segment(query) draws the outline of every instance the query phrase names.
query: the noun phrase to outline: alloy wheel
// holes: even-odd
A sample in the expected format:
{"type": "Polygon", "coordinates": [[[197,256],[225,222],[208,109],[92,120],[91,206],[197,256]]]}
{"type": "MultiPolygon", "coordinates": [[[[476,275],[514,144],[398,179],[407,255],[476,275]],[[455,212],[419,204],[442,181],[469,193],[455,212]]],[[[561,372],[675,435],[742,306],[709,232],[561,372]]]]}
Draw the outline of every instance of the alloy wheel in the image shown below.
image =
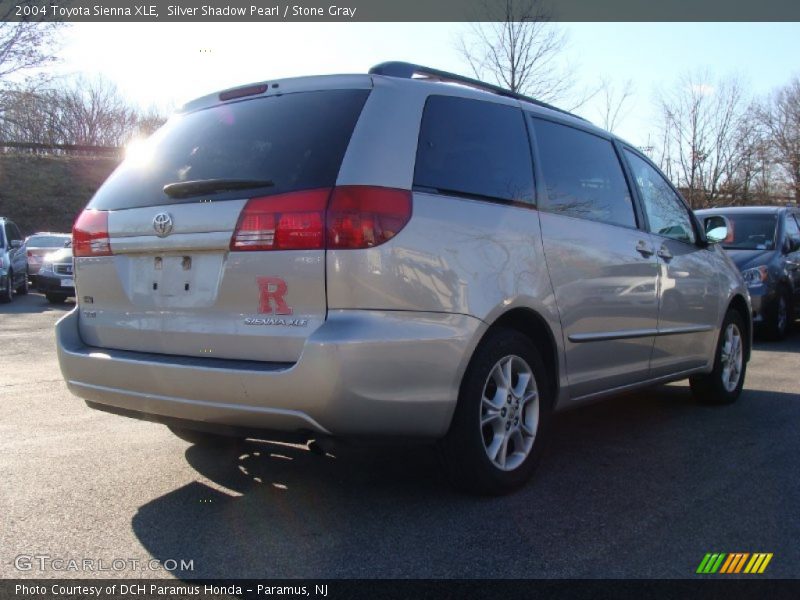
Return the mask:
{"type": "Polygon", "coordinates": [[[480,428],[486,454],[495,467],[505,471],[511,471],[520,466],[531,452],[538,428],[539,420],[539,396],[536,382],[531,368],[520,356],[510,355],[499,360],[491,370],[484,386],[480,410],[480,428]]]}

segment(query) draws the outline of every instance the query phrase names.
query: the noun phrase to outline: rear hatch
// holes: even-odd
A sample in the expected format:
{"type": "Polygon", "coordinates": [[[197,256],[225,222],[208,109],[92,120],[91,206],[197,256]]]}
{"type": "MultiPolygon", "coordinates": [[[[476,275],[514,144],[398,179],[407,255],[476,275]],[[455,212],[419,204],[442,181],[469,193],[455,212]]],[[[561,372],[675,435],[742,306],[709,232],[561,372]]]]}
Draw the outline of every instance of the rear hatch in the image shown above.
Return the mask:
{"type": "Polygon", "coordinates": [[[369,79],[347,80],[342,88],[287,91],[287,86],[255,86],[221,93],[212,105],[176,116],[127,158],[96,194],[77,221],[73,232],[81,336],[87,344],[99,347],[187,356],[285,362],[297,361],[305,340],[326,318],[324,210],[356,122],[369,92],[369,79]]]}

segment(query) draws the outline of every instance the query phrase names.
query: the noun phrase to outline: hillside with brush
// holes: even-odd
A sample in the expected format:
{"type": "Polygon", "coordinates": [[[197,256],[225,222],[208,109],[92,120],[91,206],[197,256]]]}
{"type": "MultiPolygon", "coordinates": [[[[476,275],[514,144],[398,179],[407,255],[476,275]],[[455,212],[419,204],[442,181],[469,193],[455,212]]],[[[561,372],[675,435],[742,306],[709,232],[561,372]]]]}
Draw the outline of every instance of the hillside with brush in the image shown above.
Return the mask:
{"type": "Polygon", "coordinates": [[[0,154],[0,216],[5,216],[16,222],[25,236],[37,231],[52,231],[69,232],[76,217],[103,182],[120,162],[114,157],[70,156],[49,156],[30,154],[0,154]]]}

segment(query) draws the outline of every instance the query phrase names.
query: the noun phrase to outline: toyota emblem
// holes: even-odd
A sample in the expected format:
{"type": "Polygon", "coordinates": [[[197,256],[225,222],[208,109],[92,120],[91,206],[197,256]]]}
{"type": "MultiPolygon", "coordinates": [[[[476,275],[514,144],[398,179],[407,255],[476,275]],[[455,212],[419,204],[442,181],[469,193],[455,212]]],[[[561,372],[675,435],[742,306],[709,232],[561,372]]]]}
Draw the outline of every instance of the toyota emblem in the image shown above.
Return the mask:
{"type": "Polygon", "coordinates": [[[156,233],[159,237],[165,237],[171,233],[173,229],[173,223],[171,215],[167,213],[158,213],[153,220],[153,226],[156,233]]]}

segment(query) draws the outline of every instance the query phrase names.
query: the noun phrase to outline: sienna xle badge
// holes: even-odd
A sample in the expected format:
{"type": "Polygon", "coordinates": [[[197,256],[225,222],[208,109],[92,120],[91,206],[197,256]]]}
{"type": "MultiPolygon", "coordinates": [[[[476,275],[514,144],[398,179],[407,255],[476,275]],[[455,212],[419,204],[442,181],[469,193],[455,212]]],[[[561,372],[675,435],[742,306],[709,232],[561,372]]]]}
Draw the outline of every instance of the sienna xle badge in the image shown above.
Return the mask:
{"type": "Polygon", "coordinates": [[[481,492],[502,493],[525,483],[541,454],[553,411],[624,390],[686,378],[700,401],[728,404],[740,395],[750,351],[752,307],[740,274],[716,243],[726,231],[709,240],[680,196],[653,164],[627,143],[564,111],[477,81],[406,63],[385,63],[364,74],[276,80],[228,90],[191,101],[110,177],[75,222],[73,234],[78,307],[57,324],[59,360],[70,389],[94,408],[167,424],[179,436],[194,443],[217,444],[245,437],[306,439],[327,437],[437,440],[450,477],[460,486],[481,492]]]}

